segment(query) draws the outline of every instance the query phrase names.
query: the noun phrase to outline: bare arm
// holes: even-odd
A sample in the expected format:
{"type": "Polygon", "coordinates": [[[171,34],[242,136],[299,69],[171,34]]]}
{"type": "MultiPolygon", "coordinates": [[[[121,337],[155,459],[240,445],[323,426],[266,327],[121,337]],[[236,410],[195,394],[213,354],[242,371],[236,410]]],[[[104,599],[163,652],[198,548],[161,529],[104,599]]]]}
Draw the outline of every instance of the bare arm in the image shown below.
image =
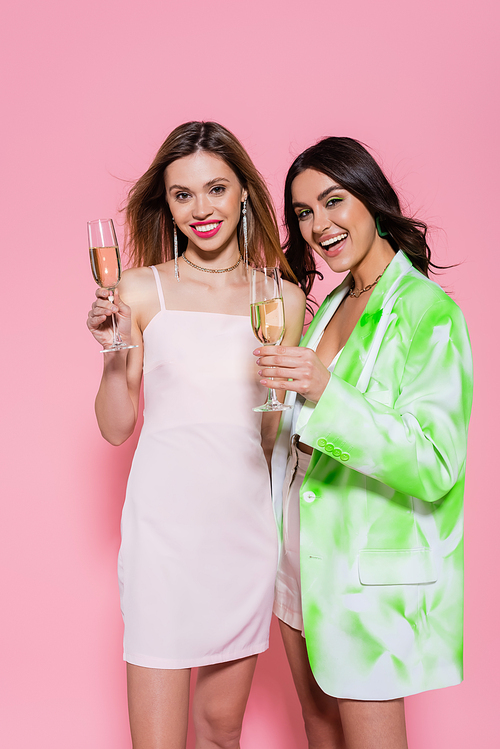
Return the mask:
{"type": "Polygon", "coordinates": [[[130,306],[125,303],[124,299],[137,297],[136,282],[133,271],[125,276],[119,287],[119,292],[115,293],[114,305],[107,300],[108,292],[98,288],[96,295],[96,299],[89,314],[87,324],[94,337],[102,344],[109,343],[111,336],[110,315],[115,311],[120,332],[124,340],[137,344],[138,348],[122,351],[103,354],[103,373],[95,404],[97,420],[103,437],[113,445],[120,445],[132,434],[137,420],[140,388],[142,373],[143,344],[141,331],[130,306]]]}

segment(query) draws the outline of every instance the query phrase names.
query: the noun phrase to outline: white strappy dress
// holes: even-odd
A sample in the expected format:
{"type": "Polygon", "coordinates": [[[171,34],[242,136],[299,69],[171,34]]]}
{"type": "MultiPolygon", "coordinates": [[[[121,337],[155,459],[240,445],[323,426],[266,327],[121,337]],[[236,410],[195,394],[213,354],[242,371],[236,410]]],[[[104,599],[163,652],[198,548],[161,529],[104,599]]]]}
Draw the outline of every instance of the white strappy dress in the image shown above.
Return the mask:
{"type": "Polygon", "coordinates": [[[277,532],[271,504],[269,472],[261,447],[260,418],[251,408],[265,401],[265,389],[259,384],[253,351],[256,345],[249,317],[166,309],[158,271],[154,268],[161,309],[144,331],[144,424],[131,468],[122,518],[122,541],[119,557],[120,596],[124,623],[124,660],[140,666],[169,669],[193,667],[233,660],[261,652],[267,648],[277,561],[277,532]]]}

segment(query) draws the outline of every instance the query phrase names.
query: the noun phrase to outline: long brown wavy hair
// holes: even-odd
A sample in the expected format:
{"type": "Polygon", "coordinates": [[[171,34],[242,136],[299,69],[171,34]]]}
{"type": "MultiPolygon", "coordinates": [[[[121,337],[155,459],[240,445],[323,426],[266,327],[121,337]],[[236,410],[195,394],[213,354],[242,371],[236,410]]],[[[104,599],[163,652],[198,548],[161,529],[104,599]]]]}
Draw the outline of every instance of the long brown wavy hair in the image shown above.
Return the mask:
{"type": "Polygon", "coordinates": [[[346,137],[327,137],[307,149],[295,159],[287,174],[284,193],[284,210],[287,235],[284,247],[288,261],[304,292],[309,295],[316,275],[322,276],[316,268],[315,253],[305,242],[300,232],[299,223],[292,204],[292,182],[299,174],[308,169],[315,170],[328,176],[361,201],[378,222],[387,240],[395,251],[402,249],[415,267],[428,277],[429,269],[444,269],[431,262],[431,253],[427,240],[427,225],[421,221],[403,215],[398,196],[378,164],[364,146],[356,140],[346,137]]]}
{"type": "MultiPolygon", "coordinates": [[[[203,151],[221,158],[236,174],[241,185],[247,192],[248,255],[250,265],[280,266],[284,277],[297,283],[281,248],[276,216],[271,197],[263,179],[244,148],[234,135],[219,123],[192,121],[179,126],[172,131],[161,146],[149,168],[130,190],[126,209],[127,251],[134,266],[147,266],[161,263],[173,258],[173,219],[167,203],[164,178],[165,168],[178,159],[203,151]]],[[[187,247],[187,237],[178,230],[178,246],[180,255],[187,247]]],[[[239,246],[244,247],[241,217],[238,227],[239,246]]]]}

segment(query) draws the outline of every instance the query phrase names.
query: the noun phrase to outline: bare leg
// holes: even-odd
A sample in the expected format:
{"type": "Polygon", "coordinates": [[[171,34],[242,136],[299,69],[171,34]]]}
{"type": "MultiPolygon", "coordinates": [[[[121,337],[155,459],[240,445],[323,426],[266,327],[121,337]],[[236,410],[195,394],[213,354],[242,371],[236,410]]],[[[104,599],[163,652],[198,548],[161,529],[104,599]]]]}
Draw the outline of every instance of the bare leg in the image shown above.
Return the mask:
{"type": "Polygon", "coordinates": [[[193,716],[196,732],[196,749],[239,749],[239,744],[243,718],[257,660],[257,655],[242,659],[210,666],[200,667],[193,702],[193,716]]]}
{"type": "Polygon", "coordinates": [[[129,715],[133,745],[133,749],[185,749],[186,744],[189,700],[190,669],[177,670],[148,668],[127,664],[127,676],[129,715]]]}
{"type": "Polygon", "coordinates": [[[408,749],[405,720],[404,705],[403,698],[386,701],[361,701],[338,699],[342,723],[348,749],[408,749]]]}
{"type": "Polygon", "coordinates": [[[287,655],[304,716],[305,727],[310,749],[408,749],[406,731],[403,699],[384,701],[364,701],[337,699],[325,694],[317,684],[311,671],[304,639],[299,631],[291,628],[280,620],[280,626],[287,655]]]}
{"type": "MultiPolygon", "coordinates": [[[[299,630],[295,630],[280,620],[280,626],[286,652],[291,669],[293,678],[302,709],[309,749],[346,749],[338,703],[337,699],[326,694],[322,691],[315,680],[310,667],[306,649],[305,641],[299,630]]],[[[383,749],[381,744],[377,749],[383,749]]]]}

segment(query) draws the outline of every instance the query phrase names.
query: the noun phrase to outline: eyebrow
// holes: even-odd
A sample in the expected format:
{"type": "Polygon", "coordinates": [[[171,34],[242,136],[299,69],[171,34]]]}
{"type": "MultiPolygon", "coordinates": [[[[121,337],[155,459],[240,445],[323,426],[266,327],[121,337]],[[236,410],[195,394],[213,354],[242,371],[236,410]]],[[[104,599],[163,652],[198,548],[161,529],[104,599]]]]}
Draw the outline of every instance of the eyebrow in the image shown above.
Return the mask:
{"type": "MultiPolygon", "coordinates": [[[[332,185],[332,186],[328,188],[318,195],[317,198],[318,202],[320,202],[330,194],[330,193],[344,189],[340,186],[336,185],[332,185]]],[[[293,208],[304,207],[309,207],[307,204],[298,202],[293,202],[292,205],[293,208]]]]}
{"type": "Polygon", "coordinates": [[[338,185],[334,185],[325,190],[319,195],[318,196],[317,200],[320,201],[327,197],[331,192],[342,190],[343,188],[338,185]]]}
{"type": "MultiPolygon", "coordinates": [[[[207,182],[204,186],[205,188],[210,187],[216,183],[225,182],[229,184],[230,180],[224,177],[217,177],[207,182]]],[[[182,185],[174,184],[169,188],[169,192],[173,190],[180,190],[190,192],[191,188],[182,185]]]]}

